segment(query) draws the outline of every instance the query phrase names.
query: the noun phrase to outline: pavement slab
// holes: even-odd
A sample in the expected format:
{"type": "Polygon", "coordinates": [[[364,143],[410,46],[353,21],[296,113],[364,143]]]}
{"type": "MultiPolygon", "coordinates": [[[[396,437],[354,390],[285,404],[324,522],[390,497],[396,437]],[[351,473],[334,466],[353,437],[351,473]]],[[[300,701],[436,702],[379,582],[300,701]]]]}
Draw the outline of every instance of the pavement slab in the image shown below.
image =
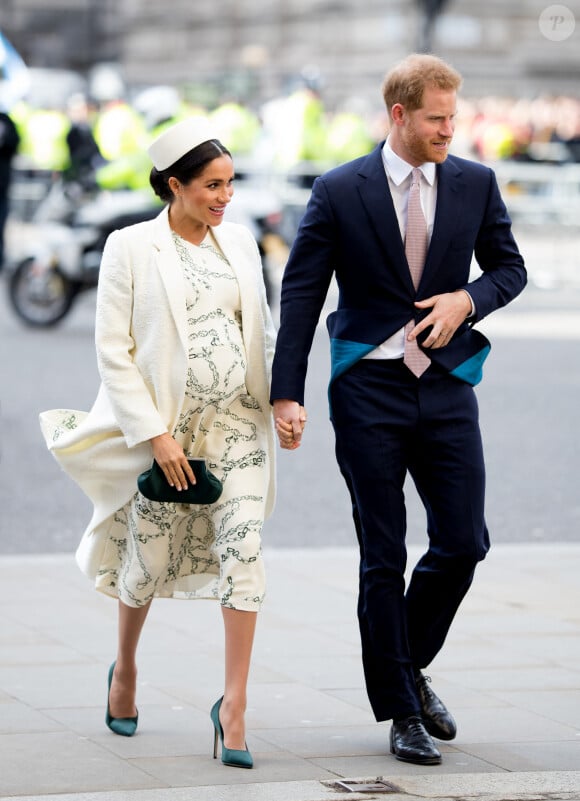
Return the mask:
{"type": "MultiPolygon", "coordinates": [[[[579,543],[496,545],[478,571],[443,651],[429,669],[435,688],[452,710],[459,725],[456,741],[440,744],[443,765],[427,767],[398,762],[388,751],[389,723],[375,724],[365,694],[356,621],[356,551],[352,548],[265,550],[271,592],[259,621],[249,690],[248,743],[256,761],[254,771],[235,771],[212,759],[213,736],[208,711],[220,692],[223,670],[223,632],[217,603],[162,601],[153,604],[140,648],[138,696],[140,716],[136,738],[115,737],[104,725],[107,669],[114,655],[116,603],[95,592],[77,569],[72,554],[0,557],[0,750],[0,800],[7,801],[347,801],[436,799],[440,801],[580,801],[580,547],[579,543]],[[390,786],[388,792],[360,792],[356,789],[380,780],[390,786]]],[[[409,548],[409,564],[414,564],[421,550],[409,548]]]]}

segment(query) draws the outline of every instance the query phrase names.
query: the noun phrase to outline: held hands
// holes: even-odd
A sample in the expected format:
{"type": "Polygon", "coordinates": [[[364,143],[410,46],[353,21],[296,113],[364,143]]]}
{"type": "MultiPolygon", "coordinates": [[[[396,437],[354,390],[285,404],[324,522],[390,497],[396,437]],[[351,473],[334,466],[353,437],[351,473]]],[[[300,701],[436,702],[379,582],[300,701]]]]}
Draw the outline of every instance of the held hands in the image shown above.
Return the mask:
{"type": "Polygon", "coordinates": [[[432,309],[430,313],[419,323],[415,326],[408,336],[409,340],[415,339],[425,329],[432,327],[430,333],[422,343],[423,347],[436,349],[441,348],[448,344],[457,329],[472,312],[472,305],[471,298],[465,290],[459,290],[455,292],[436,295],[413,304],[420,309],[432,309]]]}
{"type": "MultiPolygon", "coordinates": [[[[433,327],[423,344],[427,348],[441,348],[448,344],[457,329],[472,312],[472,302],[468,293],[462,289],[455,292],[436,295],[414,304],[419,309],[431,309],[430,313],[410,332],[409,339],[414,339],[426,328],[433,327]]],[[[273,410],[276,430],[281,448],[293,451],[300,446],[307,417],[305,409],[295,401],[287,399],[278,399],[273,402],[273,410]]]]}
{"type": "Polygon", "coordinates": [[[298,448],[301,443],[302,434],[307,420],[306,410],[295,401],[284,399],[280,399],[273,402],[273,408],[276,430],[281,448],[291,450],[298,448]]]}
{"type": "Polygon", "coordinates": [[[161,468],[170,486],[174,487],[178,490],[185,490],[188,486],[196,483],[195,476],[188,462],[183,450],[169,433],[164,433],[151,439],[150,442],[152,446],[154,458],[161,468]]]}

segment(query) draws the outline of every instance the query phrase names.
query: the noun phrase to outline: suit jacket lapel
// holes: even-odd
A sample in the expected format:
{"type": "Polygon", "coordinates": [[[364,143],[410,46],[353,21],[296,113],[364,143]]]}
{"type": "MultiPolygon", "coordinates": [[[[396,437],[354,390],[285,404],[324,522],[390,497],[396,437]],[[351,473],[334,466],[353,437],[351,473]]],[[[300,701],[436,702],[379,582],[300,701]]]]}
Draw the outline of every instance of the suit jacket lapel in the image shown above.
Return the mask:
{"type": "Polygon", "coordinates": [[[359,171],[359,190],[362,202],[372,225],[387,255],[389,261],[395,265],[397,273],[409,291],[414,294],[414,290],[405,254],[403,242],[382,158],[382,143],[366,158],[359,171]]]}
{"type": "Polygon", "coordinates": [[[176,249],[174,245],[168,219],[168,206],[155,218],[156,228],[153,239],[153,246],[156,252],[157,267],[167,294],[170,309],[173,316],[178,333],[186,354],[188,349],[187,336],[187,321],[186,306],[184,298],[184,283],[182,266],[176,249]]]}
{"type": "MultiPolygon", "coordinates": [[[[382,159],[382,143],[364,160],[359,171],[359,192],[370,221],[390,261],[396,266],[398,274],[410,293],[415,294],[405,254],[404,247],[382,159]]],[[[432,235],[425,266],[419,289],[421,296],[429,294],[426,290],[439,265],[462,214],[465,186],[460,168],[450,158],[437,167],[438,178],[436,211],[432,235]]]]}
{"type": "Polygon", "coordinates": [[[419,287],[420,294],[424,297],[430,293],[426,291],[431,280],[435,275],[439,265],[463,212],[465,184],[461,176],[463,172],[456,164],[448,159],[437,167],[437,174],[438,178],[436,211],[431,239],[424,270],[419,287]]]}

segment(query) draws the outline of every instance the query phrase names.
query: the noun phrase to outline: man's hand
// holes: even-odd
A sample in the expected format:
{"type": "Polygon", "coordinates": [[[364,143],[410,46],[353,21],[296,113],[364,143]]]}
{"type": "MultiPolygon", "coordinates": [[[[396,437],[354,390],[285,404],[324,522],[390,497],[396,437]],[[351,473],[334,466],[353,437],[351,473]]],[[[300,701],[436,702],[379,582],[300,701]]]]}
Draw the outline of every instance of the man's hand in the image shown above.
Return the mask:
{"type": "Polygon", "coordinates": [[[174,487],[179,491],[187,489],[188,484],[193,485],[196,483],[195,476],[182,448],[169,433],[164,433],[151,439],[150,442],[152,446],[154,458],[161,468],[170,486],[174,487]]]}
{"type": "Polygon", "coordinates": [[[273,402],[273,411],[276,429],[278,435],[280,446],[284,449],[294,450],[300,446],[302,435],[307,419],[306,411],[298,402],[287,399],[278,399],[273,402]]]}
{"type": "Polygon", "coordinates": [[[421,332],[432,326],[432,330],[422,343],[423,347],[436,349],[441,348],[448,344],[457,329],[472,312],[471,298],[465,290],[459,290],[455,292],[436,295],[414,304],[418,309],[426,309],[431,308],[432,310],[422,321],[415,326],[408,336],[409,340],[416,339],[421,332]]]}

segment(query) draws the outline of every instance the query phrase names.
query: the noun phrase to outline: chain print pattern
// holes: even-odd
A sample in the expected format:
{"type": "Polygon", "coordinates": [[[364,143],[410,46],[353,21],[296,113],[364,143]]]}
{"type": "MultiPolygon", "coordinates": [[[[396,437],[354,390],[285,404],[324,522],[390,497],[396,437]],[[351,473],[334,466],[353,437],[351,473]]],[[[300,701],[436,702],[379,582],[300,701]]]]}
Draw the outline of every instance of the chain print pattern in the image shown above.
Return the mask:
{"type": "Polygon", "coordinates": [[[245,388],[246,357],[241,331],[238,284],[229,263],[208,237],[199,247],[192,247],[174,233],[174,242],[183,267],[188,325],[189,357],[184,406],[173,434],[189,457],[205,456],[209,467],[224,482],[224,492],[217,503],[204,506],[151,502],[136,492],[132,499],[112,517],[107,548],[96,584],[102,591],[119,597],[130,606],[142,606],[155,596],[187,598],[212,598],[231,608],[257,611],[262,604],[265,590],[261,546],[261,537],[267,481],[266,436],[260,406],[245,388]]]}

